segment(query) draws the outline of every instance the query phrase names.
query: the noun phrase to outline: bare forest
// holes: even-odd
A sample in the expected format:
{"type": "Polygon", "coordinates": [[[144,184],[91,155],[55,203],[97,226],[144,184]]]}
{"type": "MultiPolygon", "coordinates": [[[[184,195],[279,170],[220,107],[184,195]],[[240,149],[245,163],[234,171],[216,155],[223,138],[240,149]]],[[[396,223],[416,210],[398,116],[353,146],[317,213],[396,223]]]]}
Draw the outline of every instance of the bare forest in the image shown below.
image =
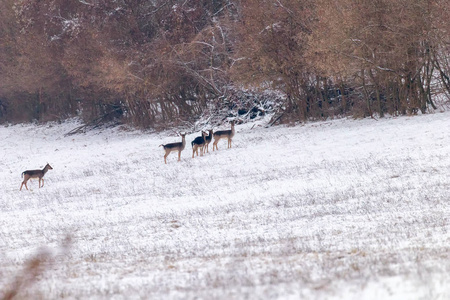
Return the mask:
{"type": "Polygon", "coordinates": [[[0,123],[58,121],[77,116],[85,122],[118,122],[140,128],[164,128],[192,122],[202,117],[222,111],[235,116],[246,114],[253,109],[262,114],[271,109],[281,122],[316,120],[348,115],[359,117],[425,113],[439,106],[437,99],[447,104],[450,87],[450,2],[446,0],[211,0],[47,0],[1,0],[0,8],[0,123]],[[273,92],[272,103],[264,105],[267,90],[273,92]]]}

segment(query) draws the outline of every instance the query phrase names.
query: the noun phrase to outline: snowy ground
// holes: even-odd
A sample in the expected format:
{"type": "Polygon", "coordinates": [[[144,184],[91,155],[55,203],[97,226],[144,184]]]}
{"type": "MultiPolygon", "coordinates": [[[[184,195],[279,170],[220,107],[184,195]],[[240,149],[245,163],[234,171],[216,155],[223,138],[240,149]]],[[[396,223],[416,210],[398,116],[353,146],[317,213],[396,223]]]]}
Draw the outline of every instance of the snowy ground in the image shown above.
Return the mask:
{"type": "Polygon", "coordinates": [[[62,298],[133,299],[450,299],[450,293],[450,112],[429,115],[373,120],[338,120],[293,127],[250,127],[254,124],[238,126],[232,149],[226,149],[226,141],[221,141],[218,150],[192,160],[190,142],[198,133],[189,134],[181,162],[177,162],[175,153],[170,154],[165,166],[160,143],[179,141],[178,137],[165,134],[145,134],[116,128],[68,137],[64,137],[77,123],[43,126],[19,125],[0,128],[0,299],[23,274],[28,260],[44,247],[52,254],[44,263],[44,271],[33,284],[19,288],[19,298],[48,299],[62,298]],[[22,170],[43,168],[48,161],[54,169],[47,173],[44,187],[39,190],[37,181],[29,182],[30,191],[19,191],[22,170]],[[72,240],[66,252],[60,247],[68,236],[72,240]]]}

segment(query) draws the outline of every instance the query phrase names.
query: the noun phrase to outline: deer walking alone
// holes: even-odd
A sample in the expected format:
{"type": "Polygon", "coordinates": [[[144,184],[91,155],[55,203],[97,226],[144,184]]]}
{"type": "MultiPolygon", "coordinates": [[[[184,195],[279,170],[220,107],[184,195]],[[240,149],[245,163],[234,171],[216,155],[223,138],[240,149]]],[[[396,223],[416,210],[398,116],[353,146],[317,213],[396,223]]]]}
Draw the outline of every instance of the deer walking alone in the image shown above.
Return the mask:
{"type": "Polygon", "coordinates": [[[26,188],[28,191],[27,182],[30,178],[39,178],[39,188],[43,187],[44,185],[44,176],[47,172],[48,170],[52,170],[53,168],[47,163],[43,170],[27,170],[23,172],[21,174],[24,179],[21,185],[20,190],[21,191],[24,184],[26,188]],[[42,182],[42,187],[41,184],[41,180],[42,182]]]}
{"type": "Polygon", "coordinates": [[[191,143],[193,150],[192,158],[194,158],[194,154],[196,153],[198,157],[198,151],[200,147],[200,156],[203,156],[204,151],[205,143],[206,132],[202,131],[202,136],[196,137],[191,143]]]}
{"type": "Polygon", "coordinates": [[[208,136],[205,136],[205,144],[204,149],[206,148],[207,153],[209,153],[209,145],[212,140],[213,134],[213,130],[209,130],[208,132],[209,132],[208,136]]]}
{"type": "Polygon", "coordinates": [[[182,140],[181,142],[165,144],[160,145],[161,147],[162,145],[165,152],[164,158],[165,164],[167,164],[166,157],[172,152],[178,151],[178,161],[180,161],[181,153],[181,151],[183,151],[185,147],[186,142],[185,141],[185,137],[186,133],[180,133],[182,140]]]}
{"type": "Polygon", "coordinates": [[[231,122],[231,128],[230,130],[226,130],[216,131],[213,135],[214,139],[213,146],[213,152],[215,148],[216,149],[218,150],[218,148],[217,143],[222,139],[227,139],[228,141],[228,147],[226,148],[231,148],[232,140],[232,139],[235,134],[235,129],[234,124],[235,126],[235,120],[234,120],[232,121],[231,122]]]}

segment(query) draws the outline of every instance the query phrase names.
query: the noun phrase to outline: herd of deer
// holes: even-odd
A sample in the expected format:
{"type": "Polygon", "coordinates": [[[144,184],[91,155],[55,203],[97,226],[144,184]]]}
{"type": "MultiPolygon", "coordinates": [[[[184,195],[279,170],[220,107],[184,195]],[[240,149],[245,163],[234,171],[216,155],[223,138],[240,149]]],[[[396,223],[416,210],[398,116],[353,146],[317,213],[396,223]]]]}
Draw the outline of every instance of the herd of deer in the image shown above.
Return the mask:
{"type": "MultiPolygon", "coordinates": [[[[202,136],[196,137],[191,143],[193,151],[192,158],[194,158],[194,154],[198,154],[198,150],[200,150],[200,156],[203,156],[205,149],[209,154],[209,145],[213,138],[214,139],[213,146],[213,151],[218,148],[217,143],[222,139],[228,139],[228,147],[226,148],[231,148],[232,139],[235,134],[235,123],[234,119],[231,123],[231,130],[223,130],[217,131],[213,133],[213,130],[209,130],[208,134],[204,131],[202,131],[202,136]]],[[[44,187],[44,176],[48,170],[54,169],[47,163],[45,167],[41,171],[40,169],[34,170],[27,170],[22,173],[23,181],[20,187],[20,192],[24,184],[28,191],[27,183],[29,179],[34,178],[39,178],[39,188],[44,187]]],[[[172,152],[178,152],[178,161],[180,161],[181,153],[185,148],[186,143],[185,139],[186,133],[180,133],[182,140],[181,142],[172,143],[166,144],[162,144],[165,153],[164,157],[164,161],[167,165],[166,157],[172,152]]]]}
{"type": "MultiPolygon", "coordinates": [[[[200,150],[200,156],[203,156],[205,148],[208,154],[209,152],[209,145],[214,137],[213,147],[213,151],[219,147],[217,145],[220,139],[228,139],[228,148],[231,148],[232,139],[235,133],[235,123],[234,119],[231,123],[231,130],[225,130],[217,131],[213,133],[213,130],[209,130],[208,136],[205,131],[202,131],[202,136],[196,137],[191,143],[193,150],[192,158],[194,158],[194,154],[198,154],[198,150],[200,150]]],[[[178,161],[180,161],[181,153],[185,148],[186,142],[185,137],[187,133],[180,133],[182,140],[181,142],[172,143],[166,144],[162,144],[163,148],[165,152],[164,160],[167,165],[166,157],[172,152],[178,152],[178,161]]]]}

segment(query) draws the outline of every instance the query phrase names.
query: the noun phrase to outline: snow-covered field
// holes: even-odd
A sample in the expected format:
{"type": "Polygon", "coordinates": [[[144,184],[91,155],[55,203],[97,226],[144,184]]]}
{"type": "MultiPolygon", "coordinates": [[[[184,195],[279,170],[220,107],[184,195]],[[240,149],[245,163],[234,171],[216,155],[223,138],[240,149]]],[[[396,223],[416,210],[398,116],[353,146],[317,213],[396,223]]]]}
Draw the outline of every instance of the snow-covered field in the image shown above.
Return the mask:
{"type": "Polygon", "coordinates": [[[171,133],[149,134],[117,128],[64,137],[77,123],[41,126],[23,125],[0,127],[0,298],[18,282],[23,283],[18,296],[22,299],[88,298],[95,299],[450,299],[450,112],[419,116],[357,121],[346,119],[308,124],[303,126],[266,128],[252,124],[238,126],[232,149],[226,149],[226,141],[219,142],[219,150],[193,159],[190,143],[199,132],[188,135],[181,162],[177,162],[175,153],[170,154],[165,166],[160,143],[177,142],[180,138],[171,133]],[[45,186],[39,189],[37,180],[27,183],[30,189],[19,192],[21,171],[42,168],[48,161],[53,168],[45,176],[45,186]],[[48,253],[34,282],[26,283],[26,263],[43,249],[48,253]]]}

